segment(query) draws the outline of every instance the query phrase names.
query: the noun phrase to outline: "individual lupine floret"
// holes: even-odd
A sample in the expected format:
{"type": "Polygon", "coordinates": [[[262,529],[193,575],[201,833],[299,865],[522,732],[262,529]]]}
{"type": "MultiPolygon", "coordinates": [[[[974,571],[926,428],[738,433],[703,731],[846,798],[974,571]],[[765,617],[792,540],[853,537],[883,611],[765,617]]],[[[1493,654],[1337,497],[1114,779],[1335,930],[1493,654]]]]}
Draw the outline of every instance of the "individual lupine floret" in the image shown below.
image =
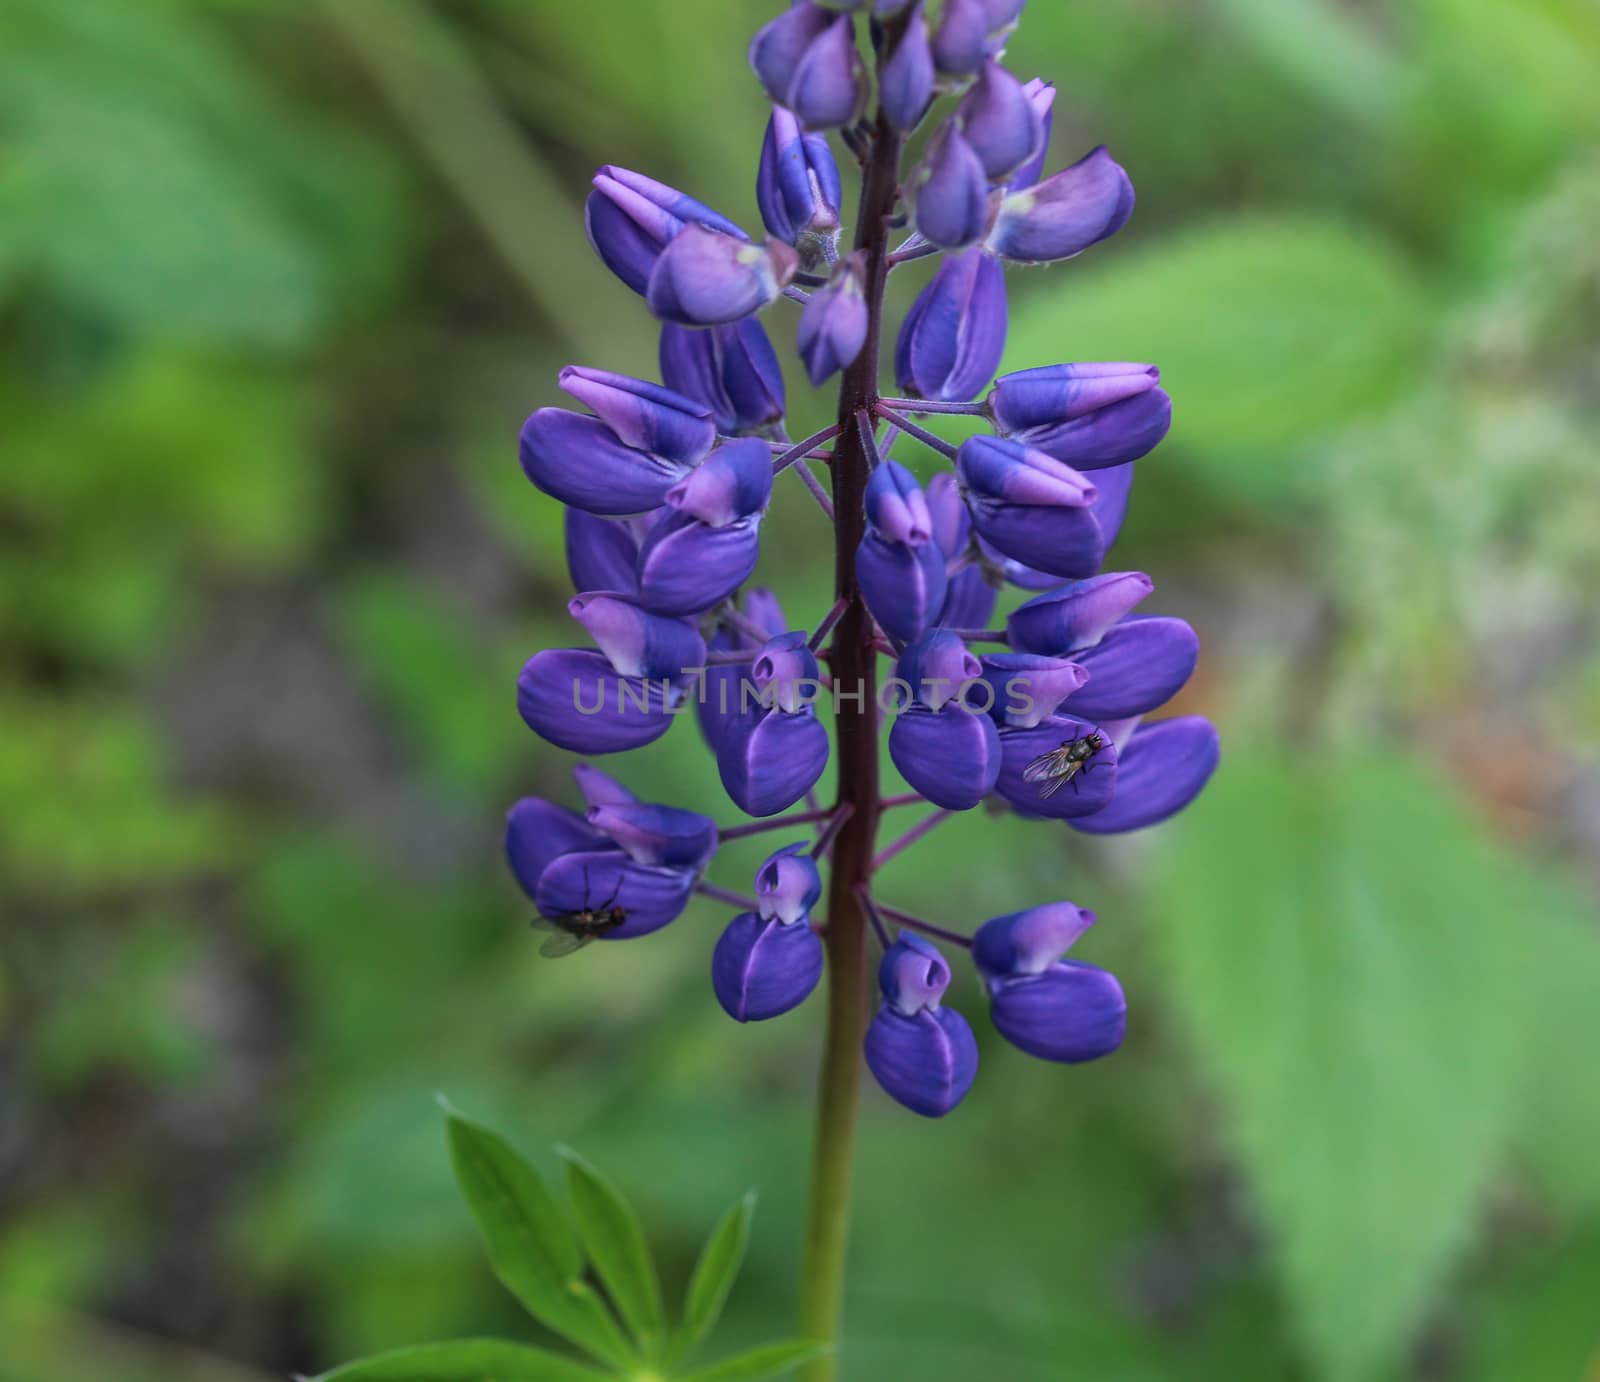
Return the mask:
{"type": "Polygon", "coordinates": [[[906,1108],[928,1117],[945,1116],[965,1097],[975,1077],[979,1055],[971,1027],[960,1013],[940,1003],[952,977],[948,965],[934,944],[917,935],[903,934],[885,951],[878,972],[883,1002],[870,1024],[865,1043],[866,1062],[883,1089],[906,1108]]]}
{"type": "Polygon", "coordinates": [[[772,816],[799,801],[817,782],[829,758],[829,737],[816,712],[815,703],[820,684],[820,670],[803,632],[793,631],[769,640],[752,665],[752,679],[761,696],[761,708],[729,719],[722,729],[718,749],[718,769],[724,787],[733,801],[751,816],[772,816]]]}
{"type": "Polygon", "coordinates": [[[1045,132],[1040,113],[1024,84],[998,63],[988,59],[958,106],[956,116],[963,138],[981,163],[989,182],[1007,180],[1044,150],[1045,132]]]}
{"type": "Polygon", "coordinates": [[[857,576],[866,605],[882,628],[893,638],[909,643],[930,626],[943,606],[947,588],[946,557],[932,537],[932,521],[923,492],[911,472],[897,462],[886,458],[871,475],[865,495],[867,528],[856,555],[857,576]]]}
{"type": "Polygon", "coordinates": [[[1008,311],[1003,269],[999,263],[975,249],[946,257],[933,278],[918,296],[901,325],[895,352],[895,372],[898,386],[907,396],[934,401],[965,401],[975,398],[993,377],[1005,347],[1008,311]]]}
{"type": "Polygon", "coordinates": [[[1135,199],[1131,180],[1102,145],[1076,163],[1033,186],[1011,192],[1002,199],[984,247],[1004,259],[1022,263],[1048,263],[1070,258],[1118,231],[1131,216],[1135,199]]]}
{"type": "Polygon", "coordinates": [[[659,344],[659,361],[663,380],[669,388],[704,405],[711,411],[719,431],[730,434],[753,432],[781,422],[787,404],[781,368],[769,338],[757,317],[749,316],[737,322],[699,329],[664,323],[659,344]]]}
{"type": "Polygon", "coordinates": [[[562,502],[595,514],[616,516],[642,513],[660,506],[670,488],[688,475],[693,463],[628,446],[602,419],[548,406],[537,410],[525,421],[520,438],[520,457],[524,472],[536,487],[562,502]]]}
{"type": "Polygon", "coordinates": [[[936,628],[910,645],[897,661],[895,674],[913,700],[896,715],[889,737],[889,750],[893,761],[912,789],[945,810],[970,810],[993,790],[1001,768],[1001,749],[996,724],[987,712],[990,691],[980,662],[956,634],[936,628]],[[969,708],[969,696],[975,688],[978,693],[969,708]]]}
{"type": "Polygon", "coordinates": [[[792,1010],[807,998],[819,982],[824,963],[822,946],[810,923],[810,911],[822,894],[821,878],[807,844],[801,841],[771,854],[756,873],[757,911],[738,914],[717,940],[712,959],[713,989],[728,1015],[742,1022],[766,1020],[792,1010]]]}
{"type": "Polygon", "coordinates": [[[759,556],[759,526],[771,493],[772,475],[770,453],[765,444],[754,439],[738,439],[724,443],[665,495],[666,506],[651,524],[639,548],[636,567],[638,596],[644,607],[658,613],[679,616],[705,612],[735,592],[752,573],[759,556]]]}
{"type": "Polygon", "coordinates": [[[566,505],[564,515],[564,548],[569,572],[575,591],[607,591],[637,596],[637,574],[638,538],[634,529],[645,520],[608,518],[590,514],[581,509],[566,505]]]}
{"type": "Polygon", "coordinates": [[[1153,591],[1153,583],[1144,572],[1106,572],[1082,581],[1061,585],[1023,603],[1006,618],[1007,639],[1012,649],[1037,652],[1068,653],[1093,647],[1126,615],[1136,608],[1153,591]]]}
{"type": "Polygon", "coordinates": [[[657,318],[687,326],[709,326],[737,321],[776,300],[798,270],[799,254],[793,247],[771,236],[762,246],[696,225],[687,225],[661,252],[650,272],[646,290],[646,305],[657,318]]]}
{"type": "Polygon", "coordinates": [[[970,517],[954,476],[942,471],[930,479],[925,491],[934,538],[946,557],[947,593],[936,622],[943,627],[978,629],[986,625],[997,603],[999,584],[981,562],[972,558],[976,549],[972,534],[970,517]]]}
{"type": "Polygon", "coordinates": [[[1011,725],[1000,728],[1002,764],[995,791],[1019,813],[1026,816],[1068,820],[1090,816],[1104,809],[1112,800],[1117,786],[1119,752],[1113,738],[1103,727],[1060,710],[1031,726],[1011,725]],[[1063,760],[1060,773],[1042,773],[1036,767],[1046,755],[1058,753],[1078,744],[1089,752],[1075,771],[1063,760]]]}
{"type": "Polygon", "coordinates": [[[613,753],[650,743],[668,730],[692,672],[705,663],[705,643],[692,624],[646,611],[631,599],[610,593],[590,592],[573,597],[567,608],[599,645],[596,649],[570,648],[541,650],[524,667],[518,682],[518,708],[528,726],[556,746],[583,753],[613,753]]]}
{"type": "Polygon", "coordinates": [[[1064,577],[1087,577],[1097,569],[1104,555],[1104,537],[1093,508],[1098,493],[1091,480],[1051,456],[1017,442],[981,435],[970,438],[958,449],[957,470],[977,533],[1001,552],[1036,569],[1064,577]]]}
{"type": "Polygon", "coordinates": [[[718,752],[730,726],[741,718],[749,719],[761,708],[760,691],[749,669],[767,639],[781,636],[788,628],[780,604],[772,591],[760,587],[747,589],[736,612],[740,618],[737,626],[728,619],[719,620],[708,642],[708,651],[716,653],[749,652],[748,662],[712,662],[707,666],[696,700],[697,717],[703,735],[714,754],[718,752]],[[763,637],[754,637],[749,629],[763,630],[763,637]]]}
{"type": "Polygon", "coordinates": [[[596,930],[594,939],[623,940],[657,931],[680,915],[718,844],[715,823],[703,815],[666,806],[639,803],[619,783],[585,764],[573,771],[588,805],[583,816],[541,798],[525,798],[513,805],[506,819],[505,848],[513,874],[542,916],[560,920],[586,910],[621,910],[621,921],[596,930]]]}
{"type": "Polygon", "coordinates": [[[757,203],[768,233],[798,249],[803,269],[833,259],[840,223],[842,192],[838,169],[825,135],[804,132],[793,112],[777,105],[769,119],[761,151],[756,188],[757,203]]]}
{"type": "Polygon", "coordinates": [[[1145,456],[1166,436],[1171,424],[1172,400],[1159,385],[1159,370],[1149,365],[1110,363],[1048,365],[999,377],[985,402],[1000,434],[1038,449],[1078,469],[1087,470],[1126,464],[1145,456]]]}
{"type": "Polygon", "coordinates": [[[604,263],[632,290],[644,295],[652,269],[664,248],[690,223],[708,227],[740,240],[748,238],[742,229],[726,217],[676,189],[633,171],[607,164],[597,171],[585,207],[585,227],[590,243],[604,263]]]}
{"type": "Polygon", "coordinates": [[[863,112],[870,91],[867,74],[856,47],[853,26],[848,14],[836,14],[808,0],[801,0],[756,33],[749,50],[750,63],[772,101],[792,111],[809,130],[851,125],[863,112]]]}
{"type": "Polygon", "coordinates": [[[1088,684],[1074,696],[1070,708],[1074,713],[1097,721],[1123,720],[1146,714],[1169,701],[1188,681],[1198,660],[1199,638],[1187,621],[1171,616],[1129,616],[1117,624],[1095,645],[1072,654],[1088,675],[1088,684]]]}
{"type": "Polygon", "coordinates": [[[934,97],[937,76],[925,21],[923,0],[914,0],[910,14],[893,49],[884,60],[880,81],[880,104],[890,124],[903,131],[914,129],[921,121],[934,97]]]}
{"type": "Polygon", "coordinates": [[[631,447],[683,464],[694,464],[709,452],[716,441],[716,424],[708,407],[661,385],[593,368],[566,366],[557,377],[561,388],[596,414],[622,442],[631,447]]]}
{"type": "Polygon", "coordinates": [[[998,726],[1031,729],[1043,722],[1084,686],[1090,675],[1081,664],[1068,658],[1022,652],[986,653],[980,660],[981,674],[991,689],[987,712],[998,726]]]}
{"type": "Polygon", "coordinates": [[[868,316],[865,298],[865,257],[857,252],[848,256],[835,267],[826,285],[812,294],[802,311],[797,331],[797,349],[813,387],[819,386],[830,376],[854,362],[864,345],[867,333],[868,316]]]}
{"type": "Polygon", "coordinates": [[[1080,1063],[1106,1056],[1121,1046],[1126,1030],[1126,999],[1115,976],[1093,965],[1058,958],[1094,923],[1095,914],[1068,902],[1056,902],[994,918],[980,926],[973,938],[972,956],[990,996],[992,1020],[1004,1038],[1028,1054],[1055,1062],[1080,1063]]]}
{"type": "Polygon", "coordinates": [[[981,157],[968,143],[956,121],[947,121],[932,137],[910,184],[917,231],[928,241],[944,249],[959,250],[983,240],[993,218],[989,183],[981,157]]]}

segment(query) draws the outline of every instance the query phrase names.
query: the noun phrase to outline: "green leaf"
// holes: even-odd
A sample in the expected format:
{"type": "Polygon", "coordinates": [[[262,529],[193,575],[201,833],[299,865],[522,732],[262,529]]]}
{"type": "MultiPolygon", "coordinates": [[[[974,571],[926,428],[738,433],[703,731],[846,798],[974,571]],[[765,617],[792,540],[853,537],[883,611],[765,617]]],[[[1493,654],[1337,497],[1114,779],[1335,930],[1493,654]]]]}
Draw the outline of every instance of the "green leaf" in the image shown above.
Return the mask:
{"type": "Polygon", "coordinates": [[[1471,1241],[1485,1184],[1513,1130],[1539,984],[1521,955],[1522,933],[1539,918],[1492,849],[1430,775],[1398,754],[1358,750],[1320,759],[1234,752],[1207,798],[1186,817],[1159,895],[1160,943],[1179,1016],[1223,1098],[1231,1136],[1276,1245],[1277,1265],[1305,1352],[1327,1379],[1366,1379],[1399,1357],[1449,1268],[1471,1241]]]}
{"type": "Polygon", "coordinates": [[[626,1324],[648,1353],[657,1345],[664,1330],[664,1314],[659,1284],[640,1221],[616,1187],[570,1149],[562,1148],[561,1153],[568,1163],[568,1189],[586,1247],[601,1279],[626,1324]]]}
{"type": "Polygon", "coordinates": [[[686,1295],[682,1325],[677,1333],[675,1352],[679,1357],[707,1337],[715,1327],[744,1260],[756,1198],[754,1192],[749,1192],[725,1213],[708,1238],[692,1275],[686,1295]]]}
{"type": "Polygon", "coordinates": [[[344,1366],[318,1376],[310,1382],[588,1382],[610,1376],[568,1359],[534,1347],[491,1339],[473,1339],[423,1345],[398,1349],[344,1366]]]}
{"type": "Polygon", "coordinates": [[[486,1242],[495,1275],[532,1315],[572,1342],[608,1362],[622,1366],[630,1360],[631,1350],[603,1301],[580,1276],[584,1266],[583,1252],[560,1208],[538,1174],[503,1138],[451,1111],[448,1122],[451,1155],[456,1176],[486,1242]]]}
{"type": "Polygon", "coordinates": [[[679,1376],[679,1382],[758,1382],[762,1379],[780,1376],[828,1352],[827,1346],[804,1340],[790,1340],[761,1346],[712,1366],[679,1376]]]}
{"type": "Polygon", "coordinates": [[[1344,427],[1353,416],[1383,407],[1414,384],[1424,358],[1427,307],[1416,273],[1389,245],[1330,219],[1260,215],[1215,222],[1141,251],[1104,258],[1091,270],[1063,273],[1017,303],[1004,367],[1013,369],[1065,359],[1125,359],[1157,363],[1176,407],[1169,447],[1193,454],[1210,482],[1234,498],[1272,502],[1299,493],[1312,476],[1301,452],[1344,427]]]}

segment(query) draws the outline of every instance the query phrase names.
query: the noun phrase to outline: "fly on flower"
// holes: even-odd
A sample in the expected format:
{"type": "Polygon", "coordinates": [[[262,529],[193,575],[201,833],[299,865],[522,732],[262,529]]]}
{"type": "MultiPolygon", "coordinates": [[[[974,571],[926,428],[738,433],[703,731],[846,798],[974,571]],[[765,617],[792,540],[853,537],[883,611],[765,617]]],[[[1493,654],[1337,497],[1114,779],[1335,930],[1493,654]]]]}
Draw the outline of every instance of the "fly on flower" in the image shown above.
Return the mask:
{"type": "Polygon", "coordinates": [[[1080,773],[1086,775],[1092,765],[1093,756],[1106,746],[1106,741],[1097,730],[1084,736],[1063,742],[1059,747],[1032,760],[1023,771],[1022,777],[1025,782],[1042,784],[1039,789],[1039,798],[1048,799],[1069,782],[1074,782],[1080,773]]]}
{"type": "MultiPolygon", "coordinates": [[[[540,946],[540,954],[548,958],[560,958],[574,953],[623,924],[628,915],[627,909],[615,905],[621,886],[621,878],[608,901],[597,906],[586,905],[574,912],[554,917],[538,915],[531,922],[535,929],[551,932],[540,946]]],[[[585,871],[585,898],[588,896],[588,877],[585,871]]]]}

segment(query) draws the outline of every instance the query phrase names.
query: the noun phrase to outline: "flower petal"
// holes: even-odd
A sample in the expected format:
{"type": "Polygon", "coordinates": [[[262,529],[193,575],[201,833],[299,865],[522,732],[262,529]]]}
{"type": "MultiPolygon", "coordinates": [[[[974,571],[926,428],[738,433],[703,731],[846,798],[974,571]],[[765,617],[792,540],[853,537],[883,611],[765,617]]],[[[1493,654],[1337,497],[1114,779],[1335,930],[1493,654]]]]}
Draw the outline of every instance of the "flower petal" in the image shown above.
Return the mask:
{"type": "Polygon", "coordinates": [[[540,408],[527,419],[521,432],[519,448],[523,470],[536,487],[564,503],[600,515],[638,514],[660,506],[671,486],[688,473],[688,466],[626,445],[600,419],[557,408],[540,408]]]}
{"type": "Polygon", "coordinates": [[[539,878],[550,863],[564,853],[599,850],[608,846],[605,837],[577,814],[545,799],[530,797],[519,800],[507,814],[504,842],[509,865],[520,886],[531,899],[534,895],[539,878]]]}
{"type": "Polygon", "coordinates": [[[890,755],[900,772],[914,789],[936,805],[951,811],[975,808],[994,787],[1000,773],[1002,757],[998,730],[989,715],[970,711],[953,702],[937,712],[915,705],[901,712],[894,721],[889,736],[890,755]]]}
{"type": "Polygon", "coordinates": [[[664,805],[635,802],[611,802],[590,806],[586,814],[587,822],[619,845],[635,862],[701,869],[715,853],[718,845],[718,830],[714,820],[702,814],[664,805]]]}
{"type": "Polygon", "coordinates": [[[739,1022],[766,1020],[792,1010],[807,998],[817,985],[824,966],[823,948],[817,936],[805,922],[785,923],[746,912],[735,917],[716,942],[712,959],[712,984],[720,1005],[739,1022]]]}
{"type": "Polygon", "coordinates": [[[759,558],[759,513],[713,529],[688,514],[669,510],[653,524],[640,549],[637,570],[640,599],[647,608],[662,615],[694,615],[709,609],[733,593],[753,573],[759,558]]]}
{"type": "Polygon", "coordinates": [[[932,1118],[945,1116],[966,1096],[976,1075],[979,1051],[970,1026],[961,1014],[949,1008],[927,1009],[907,1018],[886,1004],[871,1021],[863,1050],[868,1067],[886,1093],[913,1112],[932,1118]]]}
{"type": "Polygon", "coordinates": [[[906,395],[936,401],[969,401],[984,389],[1001,361],[1007,334],[1008,310],[1004,271],[998,262],[975,249],[945,257],[931,282],[921,291],[902,323],[895,350],[895,372],[898,385],[906,395]]]}
{"type": "Polygon", "coordinates": [[[518,709],[527,725],[553,745],[580,753],[603,754],[629,750],[654,741],[671,726],[673,715],[668,706],[670,687],[665,681],[620,677],[601,652],[590,649],[544,649],[525,665],[518,682],[518,709]]]}
{"type": "Polygon", "coordinates": [[[1104,744],[1070,779],[1045,796],[1054,779],[1047,776],[1030,779],[1026,774],[1029,766],[1045,755],[1099,731],[1092,723],[1066,715],[1057,715],[1032,728],[1005,728],[1000,731],[1002,766],[995,790],[1022,815],[1056,819],[1073,819],[1099,812],[1112,800],[1118,781],[1118,754],[1107,735],[1104,744]]]}
{"type": "Polygon", "coordinates": [[[1129,831],[1156,824],[1187,806],[1204,786],[1217,766],[1221,750],[1215,728],[1205,718],[1189,715],[1141,725],[1129,739],[1119,769],[1115,798],[1103,811],[1071,823],[1085,833],[1102,834],[1129,831]]]}
{"type": "Polygon", "coordinates": [[[1086,684],[1072,696],[1067,709],[1074,715],[1096,721],[1121,719],[1149,712],[1168,701],[1189,679],[1198,659],[1199,641],[1192,627],[1181,619],[1166,617],[1127,617],[1110,629],[1096,645],[1074,653],[1074,660],[1089,674],[1086,684]]]}
{"type": "Polygon", "coordinates": [[[1111,973],[1083,962],[1061,961],[1039,974],[995,981],[991,987],[991,1012],[996,1027],[1009,1042],[1031,1055],[1055,1062],[1080,1063],[1106,1056],[1120,1047],[1126,1031],[1126,1001],[1120,985],[1111,973]]]}
{"type": "Polygon", "coordinates": [[[770,816],[796,803],[819,780],[829,757],[829,735],[813,711],[796,714],[770,711],[752,716],[731,719],[725,724],[718,750],[718,769],[725,789],[732,800],[748,814],[759,817],[770,816]]]}
{"type": "Polygon", "coordinates": [[[563,854],[548,866],[539,879],[535,900],[541,915],[554,918],[569,916],[586,908],[620,908],[628,915],[619,926],[596,937],[605,940],[625,940],[653,932],[673,921],[682,913],[692,895],[695,875],[691,869],[638,864],[618,850],[563,854]]]}
{"type": "Polygon", "coordinates": [[[564,534],[567,566],[576,591],[615,591],[631,595],[636,593],[637,540],[628,524],[588,513],[581,509],[567,506],[564,511],[564,534]]]}

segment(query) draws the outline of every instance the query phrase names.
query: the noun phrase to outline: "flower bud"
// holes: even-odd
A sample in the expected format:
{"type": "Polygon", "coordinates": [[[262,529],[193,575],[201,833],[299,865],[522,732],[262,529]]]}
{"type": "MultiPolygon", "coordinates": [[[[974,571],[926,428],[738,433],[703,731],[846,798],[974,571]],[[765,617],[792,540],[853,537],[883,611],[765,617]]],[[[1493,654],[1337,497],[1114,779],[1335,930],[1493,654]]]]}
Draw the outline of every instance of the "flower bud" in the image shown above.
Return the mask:
{"type": "Polygon", "coordinates": [[[1027,601],[1008,616],[1006,627],[1010,645],[1014,650],[1057,655],[1093,647],[1113,626],[1152,592],[1153,584],[1143,572],[1110,572],[1058,587],[1027,601]]]}
{"type": "Polygon", "coordinates": [[[782,420],[785,410],[785,392],[779,360],[763,327],[754,316],[736,322],[697,330],[666,322],[662,327],[659,355],[662,377],[670,388],[701,403],[711,410],[718,429],[726,434],[752,432],[782,420]]]}
{"type": "Polygon", "coordinates": [[[957,472],[966,494],[974,526],[980,536],[1006,555],[1039,570],[1069,577],[1086,577],[1094,573],[1103,557],[1104,539],[1091,506],[1096,496],[1094,485],[1065,464],[1019,443],[978,435],[963,443],[957,455],[957,472]]]}
{"type": "Polygon", "coordinates": [[[994,693],[989,713],[998,725],[1032,728],[1054,714],[1060,705],[1083,686],[1090,674],[1078,663],[1062,658],[1023,652],[987,654],[982,660],[983,674],[994,693]]]}
{"type": "Polygon", "coordinates": [[[762,865],[755,875],[755,887],[761,918],[793,923],[806,918],[822,895],[822,880],[808,842],[799,842],[774,852],[762,865]]]}
{"type": "Polygon", "coordinates": [[[1034,77],[1023,88],[1039,117],[1041,134],[1035,153],[1012,176],[1009,183],[1010,191],[1030,187],[1040,180],[1047,154],[1053,119],[1053,109],[1056,89],[1053,84],[1034,77]]]}
{"type": "Polygon", "coordinates": [[[945,0],[932,45],[934,61],[939,72],[950,77],[966,77],[977,73],[984,60],[986,42],[989,28],[984,0],[945,0]]]}
{"type": "Polygon", "coordinates": [[[976,250],[946,257],[932,280],[918,296],[904,320],[897,341],[895,356],[896,381],[904,394],[933,401],[970,401],[991,380],[1003,354],[1007,329],[1007,300],[1003,269],[999,263],[976,250]]]}
{"type": "Polygon", "coordinates": [[[853,363],[864,345],[868,328],[868,311],[865,296],[865,256],[859,251],[846,257],[834,269],[826,286],[813,293],[803,308],[798,324],[797,348],[813,387],[819,386],[833,374],[853,363]]]}
{"type": "Polygon", "coordinates": [[[625,445],[602,420],[558,408],[540,408],[527,419],[521,432],[519,449],[523,471],[537,488],[568,505],[601,515],[637,514],[660,506],[669,488],[688,473],[689,465],[625,445]]]}
{"type": "Polygon", "coordinates": [[[720,1004],[728,1014],[741,1023],[775,1018],[799,1005],[815,989],[823,969],[824,956],[821,942],[805,921],[788,923],[746,912],[735,917],[716,942],[712,960],[713,987],[720,1004]]]}
{"type": "Polygon", "coordinates": [[[1088,674],[1088,683],[1072,699],[1071,713],[1097,721],[1123,719],[1145,714],[1168,701],[1189,680],[1198,659],[1199,641],[1192,627],[1181,619],[1170,617],[1136,617],[1125,619],[1110,629],[1098,643],[1077,653],[1074,658],[1088,674]]]}
{"type": "Polygon", "coordinates": [[[916,936],[902,935],[884,955],[879,974],[884,1001],[868,1030],[864,1056],[874,1076],[890,1096],[913,1111],[928,1117],[941,1117],[951,1111],[967,1093],[976,1075],[978,1056],[975,1038],[964,1016],[939,1004],[951,977],[947,963],[931,944],[916,936]]]}
{"type": "Polygon", "coordinates": [[[1171,400],[1159,386],[1159,370],[1147,365],[1098,363],[1049,366],[1017,372],[998,379],[986,402],[999,431],[1083,470],[1129,463],[1148,453],[1165,435],[1170,425],[1171,400]]]}
{"type": "Polygon", "coordinates": [[[585,225],[588,238],[602,261],[630,288],[643,295],[653,266],[661,251],[689,223],[710,227],[741,240],[747,239],[744,231],[726,217],[670,186],[617,166],[607,165],[598,169],[585,205],[585,225]]]}
{"type": "Polygon", "coordinates": [[[989,181],[1006,179],[1041,151],[1044,139],[1043,124],[1035,104],[1021,82],[998,63],[986,60],[977,78],[958,106],[956,117],[965,140],[979,160],[989,181]]]}
{"type": "Polygon", "coordinates": [[[722,527],[764,510],[770,498],[773,480],[771,451],[765,443],[752,438],[726,442],[665,494],[665,503],[711,527],[722,527]]]}
{"type": "Polygon", "coordinates": [[[1031,187],[1009,193],[1002,200],[985,248],[1002,258],[1023,263],[1052,262],[1072,257],[1119,230],[1131,216],[1135,196],[1128,176],[1102,145],[1077,163],[1031,187]]]}
{"type": "Polygon", "coordinates": [[[715,822],[702,814],[668,806],[635,802],[614,802],[590,806],[586,814],[588,823],[602,831],[635,862],[701,869],[717,851],[718,833],[715,822]]]}
{"type": "Polygon", "coordinates": [[[646,290],[647,307],[660,319],[690,326],[704,326],[731,322],[755,312],[776,299],[798,268],[798,254],[792,247],[770,237],[761,247],[697,225],[686,226],[662,251],[650,273],[646,290]]]}
{"type": "Polygon", "coordinates": [[[1089,721],[1059,712],[1028,728],[1009,726],[1000,731],[1002,763],[995,791],[1023,816],[1057,819],[1075,819],[1099,812],[1111,802],[1117,785],[1118,752],[1109,735],[1089,721]],[[1035,766],[1043,757],[1087,740],[1091,743],[1096,735],[1102,743],[1067,777],[1060,773],[1042,773],[1035,766]]]}
{"type": "Polygon", "coordinates": [[[708,408],[663,386],[600,370],[568,365],[559,374],[559,384],[565,391],[591,409],[626,445],[683,464],[693,464],[709,451],[716,437],[716,425],[708,408]]]}
{"type": "Polygon", "coordinates": [[[640,547],[637,568],[639,598],[644,607],[658,614],[681,616],[701,614],[734,593],[753,572],[759,558],[759,528],[761,516],[758,512],[714,528],[685,512],[667,508],[655,519],[640,547]]]}
{"type": "Polygon", "coordinates": [[[1123,833],[1158,823],[1187,806],[1202,789],[1218,764],[1220,752],[1216,729],[1202,716],[1183,716],[1139,726],[1128,739],[1123,754],[1126,772],[1119,765],[1116,795],[1103,810],[1072,822],[1075,828],[1093,834],[1123,833]]]}
{"type": "Polygon", "coordinates": [[[837,240],[842,194],[838,169],[825,135],[804,133],[792,112],[780,106],[773,108],[762,145],[756,190],[757,199],[764,224],[772,235],[799,248],[803,266],[808,267],[826,258],[826,248],[837,240]]]}
{"type": "Polygon", "coordinates": [[[866,487],[867,530],[857,550],[857,574],[862,594],[872,615],[890,636],[905,641],[913,640],[929,627],[943,605],[947,588],[946,557],[931,537],[931,520],[922,491],[909,471],[888,458],[873,473],[866,487]]]}
{"type": "Polygon", "coordinates": [[[637,594],[636,566],[638,543],[628,522],[596,516],[567,505],[564,509],[564,533],[566,560],[574,588],[578,591],[600,590],[630,594],[637,594]]]}
{"type": "Polygon", "coordinates": [[[915,0],[911,13],[894,48],[883,64],[880,79],[880,104],[890,123],[900,131],[910,131],[920,123],[934,97],[936,76],[924,14],[923,0],[915,0]]]}
{"type": "Polygon", "coordinates": [[[778,710],[787,714],[799,714],[815,702],[820,675],[818,662],[802,631],[790,631],[771,639],[753,663],[751,671],[755,684],[778,710]]]}
{"type": "Polygon", "coordinates": [[[1065,900],[1036,906],[991,919],[978,928],[973,937],[972,953],[974,961],[985,980],[1037,975],[1046,971],[1096,920],[1095,913],[1065,900]]]}
{"type": "Polygon", "coordinates": [[[541,874],[535,892],[535,905],[543,917],[563,918],[587,909],[598,910],[620,909],[625,915],[620,925],[600,934],[599,940],[624,940],[647,934],[662,928],[680,916],[692,895],[696,876],[693,869],[636,863],[620,850],[566,853],[551,862],[541,874]]]}
{"type": "Polygon", "coordinates": [[[752,39],[748,52],[750,65],[773,103],[792,109],[789,98],[790,87],[797,69],[808,48],[833,22],[834,16],[825,8],[808,0],[799,1],[762,27],[752,39]]]}
{"type": "Polygon", "coordinates": [[[851,125],[863,114],[871,91],[865,66],[857,49],[853,25],[848,15],[839,15],[808,45],[794,70],[785,100],[779,102],[792,110],[807,129],[821,129],[851,125]]]}
{"type": "Polygon", "coordinates": [[[916,228],[925,239],[945,249],[962,249],[981,241],[992,219],[988,181],[982,161],[966,140],[957,124],[950,120],[934,134],[912,178],[910,189],[914,202],[916,228]]]}

